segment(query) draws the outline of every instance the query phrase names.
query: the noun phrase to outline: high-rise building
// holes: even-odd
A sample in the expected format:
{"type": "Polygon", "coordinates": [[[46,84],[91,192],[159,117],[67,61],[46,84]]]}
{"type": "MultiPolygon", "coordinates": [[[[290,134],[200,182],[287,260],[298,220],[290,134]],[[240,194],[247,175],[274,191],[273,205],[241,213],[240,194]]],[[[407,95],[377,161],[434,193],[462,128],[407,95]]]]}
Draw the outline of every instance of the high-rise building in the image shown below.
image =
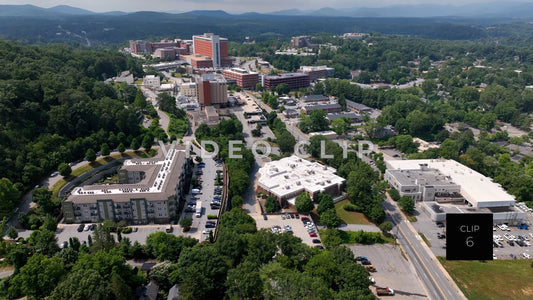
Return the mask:
{"type": "Polygon", "coordinates": [[[196,78],[197,93],[199,102],[203,107],[212,105],[221,107],[225,107],[227,104],[227,83],[225,79],[222,75],[218,74],[205,74],[196,78]]]}
{"type": "Polygon", "coordinates": [[[213,61],[213,67],[218,68],[225,66],[231,66],[232,62],[228,55],[228,40],[212,33],[204,33],[204,35],[197,35],[193,36],[193,46],[195,55],[200,55],[211,58],[213,61]]]}

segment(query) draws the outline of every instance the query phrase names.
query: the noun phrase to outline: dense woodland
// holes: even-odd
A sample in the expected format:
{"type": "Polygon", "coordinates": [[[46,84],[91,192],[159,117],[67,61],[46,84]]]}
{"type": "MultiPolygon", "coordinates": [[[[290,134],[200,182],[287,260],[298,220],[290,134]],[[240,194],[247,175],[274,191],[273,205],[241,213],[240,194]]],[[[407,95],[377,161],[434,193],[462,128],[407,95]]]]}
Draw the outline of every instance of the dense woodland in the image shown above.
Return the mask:
{"type": "Polygon", "coordinates": [[[138,286],[152,280],[160,284],[160,294],[165,298],[172,285],[179,284],[179,292],[186,299],[247,299],[254,298],[277,299],[375,299],[369,288],[368,272],[354,260],[354,252],[343,246],[332,246],[327,250],[319,250],[303,244],[300,239],[286,233],[277,235],[265,230],[257,231],[254,220],[244,211],[238,207],[224,214],[220,220],[219,237],[215,243],[200,243],[195,239],[158,232],[148,235],[145,246],[130,241],[126,234],[113,234],[114,224],[106,222],[95,230],[87,244],[81,244],[77,238],[71,239],[67,248],[59,249],[52,231],[45,228],[35,231],[30,238],[22,243],[1,243],[0,252],[16,270],[14,275],[0,280],[0,298],[15,299],[25,295],[39,299],[48,296],[52,299],[86,299],[89,295],[94,299],[132,299],[138,286]],[[161,261],[148,275],[126,264],[126,259],[144,259],[149,258],[161,261]]]}
{"type": "MultiPolygon", "coordinates": [[[[103,80],[125,70],[131,70],[136,76],[142,76],[141,64],[131,58],[115,52],[97,50],[79,49],[61,45],[47,46],[20,46],[12,42],[0,42],[0,145],[0,169],[6,189],[13,184],[19,192],[34,185],[47,175],[56,170],[61,163],[68,163],[85,157],[86,152],[89,148],[99,150],[104,142],[111,149],[116,148],[120,143],[129,146],[134,138],[142,141],[142,136],[149,132],[139,125],[144,113],[149,113],[142,95],[135,86],[105,84],[103,80]]],[[[2,201],[0,210],[3,215],[13,209],[18,199],[10,198],[10,201],[2,201]]]]}

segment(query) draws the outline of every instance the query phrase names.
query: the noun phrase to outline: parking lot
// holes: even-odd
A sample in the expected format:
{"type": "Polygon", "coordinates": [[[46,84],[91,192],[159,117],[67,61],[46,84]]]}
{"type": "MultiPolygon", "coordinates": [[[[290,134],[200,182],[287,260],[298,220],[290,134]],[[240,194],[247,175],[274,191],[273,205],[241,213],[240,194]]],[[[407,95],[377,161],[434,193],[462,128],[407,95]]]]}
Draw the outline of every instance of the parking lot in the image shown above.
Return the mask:
{"type": "Polygon", "coordinates": [[[309,216],[304,215],[300,215],[300,219],[294,218],[287,218],[281,215],[268,215],[268,219],[264,220],[263,216],[260,214],[253,214],[250,216],[254,217],[258,229],[266,228],[271,231],[273,226],[279,226],[283,232],[284,225],[289,225],[292,231],[294,236],[299,237],[302,241],[304,243],[312,247],[315,246],[322,245],[322,243],[313,243],[313,240],[320,240],[320,235],[318,234],[318,230],[316,230],[316,237],[311,237],[309,234],[307,229],[301,219],[303,217],[308,217],[310,220],[309,216]]]}
{"type": "Polygon", "coordinates": [[[376,269],[376,272],[371,272],[369,275],[375,279],[375,286],[370,289],[375,293],[375,287],[380,287],[383,288],[388,287],[394,290],[395,294],[392,298],[397,299],[428,299],[427,295],[412,265],[403,257],[399,246],[395,246],[390,244],[376,244],[372,245],[350,245],[349,248],[353,251],[355,256],[365,256],[376,269]]]}
{"type": "MultiPolygon", "coordinates": [[[[500,242],[504,247],[493,248],[493,253],[497,259],[525,259],[522,253],[525,253],[531,257],[533,257],[533,253],[532,246],[520,246],[515,243],[512,247],[504,235],[524,236],[529,239],[529,243],[533,244],[533,231],[530,224],[533,217],[533,212],[526,212],[526,223],[530,225],[528,230],[523,229],[519,229],[515,226],[509,226],[509,231],[504,231],[497,227],[496,227],[492,234],[501,236],[502,240],[500,242]]],[[[422,211],[420,205],[417,204],[416,209],[420,213],[416,215],[417,221],[411,223],[417,231],[423,233],[431,245],[430,249],[437,256],[446,256],[446,251],[445,246],[446,242],[445,238],[440,239],[437,237],[439,233],[444,234],[445,232],[445,227],[438,227],[436,223],[432,221],[426,213],[422,211]]]]}
{"type": "MultiPolygon", "coordinates": [[[[196,238],[201,241],[207,240],[209,236],[208,232],[210,230],[214,231],[215,228],[206,228],[206,223],[209,221],[217,223],[217,220],[208,220],[207,215],[218,215],[220,209],[215,209],[210,206],[211,203],[215,197],[215,182],[217,171],[223,171],[223,167],[214,160],[210,158],[205,158],[202,163],[205,167],[199,167],[200,164],[196,163],[193,172],[193,177],[201,180],[202,187],[199,193],[193,195],[192,188],[186,198],[187,203],[194,204],[198,201],[201,201],[202,212],[200,217],[196,217],[196,207],[185,205],[181,218],[186,217],[192,218],[193,222],[191,228],[188,232],[182,232],[180,227],[179,234],[196,238]],[[192,210],[187,210],[187,208],[192,208],[192,210]],[[197,173],[201,170],[201,174],[197,173]]],[[[195,148],[194,151],[199,154],[199,149],[195,148]]],[[[220,193],[220,198],[223,196],[220,193]]]]}

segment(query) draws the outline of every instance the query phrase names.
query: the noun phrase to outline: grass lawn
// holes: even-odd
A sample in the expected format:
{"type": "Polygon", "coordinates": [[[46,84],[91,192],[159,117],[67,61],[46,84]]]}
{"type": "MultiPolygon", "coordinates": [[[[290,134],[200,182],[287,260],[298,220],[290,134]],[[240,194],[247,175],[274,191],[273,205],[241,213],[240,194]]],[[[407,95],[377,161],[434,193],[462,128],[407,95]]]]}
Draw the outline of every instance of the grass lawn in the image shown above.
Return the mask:
{"type": "Polygon", "coordinates": [[[364,215],[363,213],[357,212],[353,212],[344,210],[343,207],[346,204],[350,204],[349,200],[343,200],[335,204],[335,209],[337,213],[337,215],[341,218],[344,223],[349,224],[356,224],[371,225],[375,225],[367,219],[364,215]]]}
{"type": "Polygon", "coordinates": [[[471,300],[492,299],[533,299],[533,270],[531,260],[504,260],[482,261],[446,261],[444,257],[439,257],[439,260],[463,292],[467,298],[471,300]]]}

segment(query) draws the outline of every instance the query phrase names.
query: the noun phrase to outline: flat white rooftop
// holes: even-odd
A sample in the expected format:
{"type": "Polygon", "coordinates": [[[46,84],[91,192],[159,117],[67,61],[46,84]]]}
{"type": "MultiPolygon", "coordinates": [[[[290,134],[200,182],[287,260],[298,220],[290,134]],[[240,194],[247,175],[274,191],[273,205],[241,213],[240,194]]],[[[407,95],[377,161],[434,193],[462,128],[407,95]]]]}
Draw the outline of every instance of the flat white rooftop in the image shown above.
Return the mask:
{"type": "Polygon", "coordinates": [[[335,169],[318,163],[309,161],[294,155],[289,157],[267,163],[259,170],[260,177],[258,181],[259,186],[281,198],[289,198],[297,195],[305,191],[312,193],[325,191],[328,187],[340,185],[344,183],[345,179],[337,175],[335,169]]]}
{"type": "Polygon", "coordinates": [[[509,194],[502,188],[500,184],[494,182],[489,178],[453,160],[437,159],[423,159],[421,160],[391,160],[387,161],[387,167],[391,169],[408,170],[421,170],[421,165],[427,165],[427,169],[435,169],[445,176],[449,176],[452,181],[460,186],[462,196],[475,207],[497,207],[510,206],[514,205],[515,201],[514,197],[509,194]]]}

